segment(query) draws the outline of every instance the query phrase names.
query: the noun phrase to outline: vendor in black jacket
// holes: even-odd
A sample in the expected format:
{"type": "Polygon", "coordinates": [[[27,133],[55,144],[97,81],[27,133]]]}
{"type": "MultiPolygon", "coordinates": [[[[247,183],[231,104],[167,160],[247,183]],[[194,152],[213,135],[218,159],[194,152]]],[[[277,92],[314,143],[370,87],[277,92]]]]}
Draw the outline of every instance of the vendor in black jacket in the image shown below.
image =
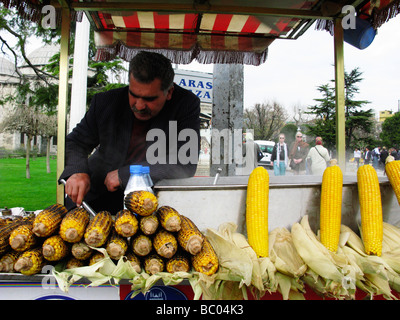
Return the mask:
{"type": "Polygon", "coordinates": [[[148,52],[140,52],[131,60],[129,68],[129,86],[95,95],[88,111],[82,120],[66,138],[65,157],[65,168],[60,177],[66,181],[65,192],[69,197],[66,203],[68,209],[80,205],[84,199],[95,211],[107,210],[114,214],[123,208],[123,192],[129,178],[129,166],[133,164],[150,165],[150,173],[154,183],[162,179],[192,177],[196,171],[200,144],[200,102],[199,98],[189,91],[173,84],[174,72],[170,61],[160,54],[148,52]]]}

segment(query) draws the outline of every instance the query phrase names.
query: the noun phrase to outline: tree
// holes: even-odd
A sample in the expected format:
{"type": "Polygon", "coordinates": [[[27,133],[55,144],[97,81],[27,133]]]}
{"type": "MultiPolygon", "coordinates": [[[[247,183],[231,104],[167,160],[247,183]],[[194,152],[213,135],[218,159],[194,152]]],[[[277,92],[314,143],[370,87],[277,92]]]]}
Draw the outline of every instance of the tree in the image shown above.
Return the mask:
{"type": "Polygon", "coordinates": [[[277,137],[280,131],[284,126],[288,116],[284,108],[280,104],[275,101],[271,103],[255,104],[251,109],[245,109],[244,114],[244,127],[248,129],[254,129],[254,140],[271,140],[277,137]]]}
{"type": "MultiPolygon", "coordinates": [[[[345,129],[346,149],[352,149],[360,144],[365,144],[369,135],[372,131],[374,114],[372,109],[365,110],[361,109],[370,102],[363,100],[355,100],[355,95],[359,93],[357,84],[363,80],[361,77],[362,74],[357,67],[349,73],[345,72],[345,129]]],[[[321,136],[328,149],[335,149],[336,145],[336,103],[335,88],[327,84],[323,84],[316,89],[322,94],[322,98],[313,99],[319,103],[313,106],[309,106],[309,111],[305,113],[314,115],[316,119],[314,124],[307,126],[308,130],[307,135],[321,136]]]]}
{"type": "Polygon", "coordinates": [[[388,147],[394,147],[398,149],[400,146],[400,113],[396,113],[391,117],[386,119],[382,124],[382,131],[380,135],[381,140],[382,138],[382,143],[388,147]]]}

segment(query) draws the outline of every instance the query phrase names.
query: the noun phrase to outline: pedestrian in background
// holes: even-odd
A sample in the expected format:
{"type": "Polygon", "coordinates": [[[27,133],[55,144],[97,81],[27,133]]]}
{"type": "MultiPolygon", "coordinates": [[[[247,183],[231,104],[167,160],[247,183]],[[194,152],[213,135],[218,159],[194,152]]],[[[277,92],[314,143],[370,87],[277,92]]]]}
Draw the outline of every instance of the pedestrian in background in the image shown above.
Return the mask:
{"type": "Polygon", "coordinates": [[[317,137],[316,140],[316,144],[314,147],[310,148],[309,152],[307,156],[307,160],[310,159],[311,163],[311,174],[316,175],[322,175],[325,170],[327,166],[327,162],[331,161],[330,160],[329,152],[323,145],[323,141],[321,137],[317,137]]]}
{"type": "Polygon", "coordinates": [[[275,176],[284,176],[286,173],[286,168],[288,164],[288,152],[287,145],[285,142],[285,136],[282,132],[279,136],[279,141],[274,146],[271,157],[271,160],[273,164],[274,172],[275,176]]]}
{"type": "Polygon", "coordinates": [[[356,147],[354,151],[354,161],[355,161],[357,165],[357,170],[359,167],[359,165],[361,157],[361,151],[356,147]]]}
{"type": "Polygon", "coordinates": [[[296,140],[291,144],[289,156],[290,162],[290,166],[293,171],[294,175],[304,174],[306,169],[305,162],[305,160],[309,150],[309,144],[304,141],[303,140],[303,136],[301,132],[297,132],[295,138],[296,136],[296,140]]]}

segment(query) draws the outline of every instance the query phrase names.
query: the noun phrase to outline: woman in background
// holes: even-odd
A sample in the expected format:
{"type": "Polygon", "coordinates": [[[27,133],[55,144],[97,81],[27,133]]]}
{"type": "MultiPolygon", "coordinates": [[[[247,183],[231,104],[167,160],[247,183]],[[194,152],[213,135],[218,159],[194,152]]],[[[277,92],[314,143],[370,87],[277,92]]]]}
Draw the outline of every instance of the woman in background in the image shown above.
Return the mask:
{"type": "Polygon", "coordinates": [[[275,176],[280,176],[278,175],[284,176],[286,173],[286,168],[288,164],[288,154],[287,145],[285,142],[285,135],[281,133],[279,136],[279,141],[274,146],[271,157],[271,160],[273,163],[274,172],[275,176]]]}

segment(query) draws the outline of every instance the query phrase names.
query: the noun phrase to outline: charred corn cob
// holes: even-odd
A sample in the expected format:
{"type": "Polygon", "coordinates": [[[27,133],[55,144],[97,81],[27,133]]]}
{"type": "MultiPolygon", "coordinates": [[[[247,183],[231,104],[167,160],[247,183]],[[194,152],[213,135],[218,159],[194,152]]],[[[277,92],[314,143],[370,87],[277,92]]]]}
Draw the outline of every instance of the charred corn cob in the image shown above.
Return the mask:
{"type": "Polygon", "coordinates": [[[42,246],[42,250],[44,258],[49,261],[58,261],[64,258],[68,255],[69,251],[69,248],[66,242],[62,239],[60,235],[56,234],[56,235],[51,236],[45,240],[42,246]]]}
{"type": "Polygon", "coordinates": [[[131,246],[134,253],[137,255],[142,257],[147,255],[151,252],[152,248],[152,240],[147,236],[142,234],[138,234],[140,235],[135,236],[132,240],[131,246]]]}
{"type": "Polygon", "coordinates": [[[151,215],[143,217],[140,219],[140,223],[139,226],[141,231],[146,235],[151,235],[155,233],[159,225],[159,221],[156,215],[155,214],[151,214],[151,215]]]}
{"type": "Polygon", "coordinates": [[[132,212],[137,214],[141,216],[146,216],[152,214],[156,210],[158,205],[158,201],[156,197],[153,193],[146,191],[134,191],[127,194],[124,199],[124,203],[126,208],[132,212]]]}
{"type": "Polygon", "coordinates": [[[67,211],[66,207],[60,204],[55,204],[48,207],[39,213],[36,217],[33,223],[33,232],[39,237],[45,237],[49,236],[55,232],[59,227],[62,220],[67,211]]]}
{"type": "Polygon", "coordinates": [[[268,219],[269,185],[269,175],[266,169],[262,167],[256,167],[251,173],[248,180],[246,203],[246,220],[248,240],[250,245],[259,257],[266,257],[269,255],[268,248],[268,219]]]}
{"type": "Polygon", "coordinates": [[[166,269],[169,273],[182,272],[189,272],[190,270],[190,261],[188,257],[182,254],[178,253],[171,258],[166,262],[166,269]]]}
{"type": "Polygon", "coordinates": [[[197,227],[188,217],[182,215],[180,216],[181,222],[181,228],[177,234],[177,238],[178,242],[183,249],[193,255],[199,253],[202,247],[203,243],[204,237],[197,227]]]}
{"type": "Polygon", "coordinates": [[[5,225],[1,227],[0,228],[0,255],[5,253],[10,249],[10,245],[9,240],[11,234],[14,229],[21,225],[32,223],[30,221],[34,218],[29,217],[31,218],[24,218],[14,219],[5,225]]]}
{"type": "Polygon", "coordinates": [[[90,258],[89,262],[89,266],[93,265],[98,262],[104,259],[105,258],[104,254],[98,251],[94,252],[90,258]]]}
{"type": "Polygon", "coordinates": [[[200,252],[191,258],[192,264],[196,271],[208,275],[212,275],[218,270],[219,264],[218,258],[211,244],[206,237],[204,240],[203,245],[200,252]]]}
{"type": "Polygon", "coordinates": [[[93,249],[88,246],[84,241],[79,241],[81,242],[75,243],[73,244],[71,250],[72,255],[79,260],[83,260],[90,259],[88,258],[92,255],[93,249]]]}
{"type": "Polygon", "coordinates": [[[89,214],[83,207],[79,207],[72,210],[67,213],[61,222],[60,229],[59,233],[63,240],[72,243],[79,242],[84,235],[85,230],[89,222],[90,218],[89,214]]]}
{"type": "Polygon", "coordinates": [[[157,232],[153,239],[153,246],[159,256],[166,258],[171,258],[176,252],[178,248],[178,244],[176,239],[174,235],[170,232],[166,230],[162,229],[161,230],[157,232]]]}
{"type": "Polygon", "coordinates": [[[14,250],[10,250],[12,251],[9,251],[0,258],[0,272],[10,273],[14,272],[14,265],[18,258],[21,254],[22,253],[14,250]]]}
{"type": "Polygon", "coordinates": [[[72,269],[84,266],[85,264],[83,260],[80,260],[72,256],[71,258],[70,256],[66,262],[66,269],[72,269]]]}
{"type": "Polygon", "coordinates": [[[361,232],[366,254],[380,256],[382,251],[383,227],[382,209],[380,187],[377,174],[374,168],[370,165],[362,165],[357,172],[359,203],[360,201],[361,225],[361,232]]]}
{"type": "Polygon", "coordinates": [[[133,268],[137,273],[140,273],[141,271],[141,264],[139,259],[133,252],[129,252],[126,254],[126,258],[129,262],[133,268]]]}
{"type": "Polygon", "coordinates": [[[158,255],[154,253],[145,257],[144,262],[144,266],[145,272],[151,275],[164,271],[165,265],[165,264],[162,258],[158,255]]]}
{"type": "Polygon", "coordinates": [[[106,243],[108,237],[110,233],[111,229],[113,225],[112,215],[107,211],[99,211],[93,219],[91,219],[86,229],[84,237],[86,243],[90,246],[95,247],[99,247],[106,243]]]}
{"type": "Polygon", "coordinates": [[[324,172],[322,180],[320,210],[320,231],[321,243],[332,252],[336,252],[338,247],[340,233],[341,223],[342,190],[343,186],[343,175],[339,166],[335,165],[336,166],[327,167],[324,172]]]}
{"type": "Polygon", "coordinates": [[[163,206],[158,209],[156,213],[163,228],[167,230],[168,231],[175,232],[180,230],[181,226],[181,222],[180,215],[174,208],[167,206],[163,206]]]}
{"type": "Polygon", "coordinates": [[[125,210],[121,210],[116,214],[115,219],[115,229],[117,233],[124,237],[130,237],[134,235],[137,231],[138,229],[138,221],[136,217],[132,212],[127,209],[123,209],[125,210]]]}
{"type": "Polygon", "coordinates": [[[126,238],[125,238],[120,235],[114,230],[113,229],[111,236],[108,241],[107,243],[106,250],[109,255],[111,259],[118,260],[123,256],[124,256],[128,248],[128,244],[126,238]]]}
{"type": "Polygon", "coordinates": [[[9,241],[10,245],[12,249],[20,252],[25,251],[29,249],[34,247],[37,243],[37,236],[33,233],[32,228],[33,230],[33,225],[34,224],[30,223],[28,224],[24,224],[19,226],[13,230],[10,236],[9,241]]]}
{"type": "Polygon", "coordinates": [[[35,247],[37,248],[30,249],[22,253],[19,257],[14,266],[15,271],[19,272],[25,275],[33,275],[41,272],[42,269],[45,264],[45,260],[43,256],[41,247],[35,247]]]}
{"type": "Polygon", "coordinates": [[[400,205],[400,160],[396,160],[395,161],[393,157],[388,157],[386,161],[385,170],[388,178],[396,196],[398,202],[400,205]]]}

